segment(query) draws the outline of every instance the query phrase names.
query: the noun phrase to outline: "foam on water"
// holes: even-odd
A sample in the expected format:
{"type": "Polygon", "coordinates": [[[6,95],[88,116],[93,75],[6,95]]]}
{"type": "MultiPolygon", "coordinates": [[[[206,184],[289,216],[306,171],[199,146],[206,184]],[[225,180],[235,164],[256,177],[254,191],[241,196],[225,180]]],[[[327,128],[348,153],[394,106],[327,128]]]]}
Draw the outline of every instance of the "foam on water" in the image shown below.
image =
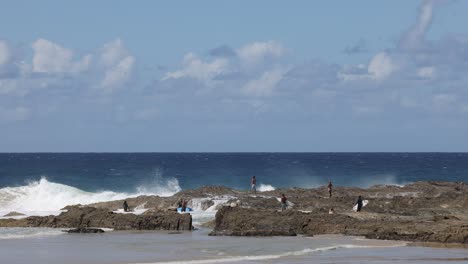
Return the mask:
{"type": "Polygon", "coordinates": [[[41,180],[29,183],[28,185],[17,187],[6,187],[0,189],[0,216],[12,211],[19,212],[28,215],[41,215],[58,214],[62,208],[68,205],[79,204],[89,204],[99,202],[124,199],[130,197],[135,197],[141,195],[148,195],[171,196],[181,190],[177,179],[173,178],[157,182],[152,185],[137,188],[136,192],[131,193],[107,191],[91,192],[84,191],[74,187],[58,183],[50,182],[46,178],[42,178],[41,180]]]}
{"type": "Polygon", "coordinates": [[[11,227],[5,228],[7,227],[0,227],[0,240],[3,239],[12,239],[37,238],[49,236],[54,236],[64,234],[61,229],[49,228],[27,228],[11,227]]]}
{"type": "Polygon", "coordinates": [[[226,203],[230,200],[234,198],[230,196],[214,196],[216,197],[204,198],[195,198],[191,200],[191,204],[193,211],[189,213],[191,213],[193,221],[193,226],[197,226],[212,220],[214,219],[217,211],[218,211],[219,207],[226,203]],[[213,205],[212,205],[207,208],[205,208],[204,204],[209,201],[213,201],[213,205]]]}
{"type": "MultiPolygon", "coordinates": [[[[341,245],[335,245],[326,247],[312,248],[306,248],[302,250],[284,252],[279,254],[275,254],[252,256],[228,256],[219,258],[205,259],[193,260],[171,261],[160,262],[144,263],[147,264],[176,264],[174,263],[183,264],[192,264],[225,263],[237,262],[256,261],[269,260],[282,258],[296,256],[301,256],[316,253],[335,250],[340,249],[365,248],[391,247],[393,246],[370,246],[347,244],[341,245]]],[[[393,247],[399,247],[403,245],[397,245],[393,247]]],[[[137,264],[144,264],[142,263],[134,263],[137,264]]]]}

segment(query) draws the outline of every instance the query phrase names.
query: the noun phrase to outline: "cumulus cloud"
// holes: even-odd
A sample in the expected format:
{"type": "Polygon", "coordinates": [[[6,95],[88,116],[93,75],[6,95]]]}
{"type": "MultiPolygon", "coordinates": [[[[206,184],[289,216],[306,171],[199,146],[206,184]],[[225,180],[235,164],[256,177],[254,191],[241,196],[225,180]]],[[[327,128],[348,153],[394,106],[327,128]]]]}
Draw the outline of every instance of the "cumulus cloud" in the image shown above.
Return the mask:
{"type": "Polygon", "coordinates": [[[135,60],[132,56],[128,56],[123,59],[116,64],[110,67],[105,71],[105,75],[100,84],[101,87],[107,92],[111,92],[115,89],[120,87],[126,84],[126,82],[130,79],[134,66],[135,60]]]}
{"type": "Polygon", "coordinates": [[[381,53],[376,54],[371,60],[368,67],[368,71],[371,76],[377,80],[381,81],[387,78],[394,72],[396,67],[392,60],[392,59],[388,54],[384,52],[379,52],[381,53]]]}
{"type": "Polygon", "coordinates": [[[242,47],[237,50],[238,57],[239,57],[242,63],[249,67],[254,66],[262,62],[267,59],[272,58],[277,58],[283,56],[287,50],[279,43],[274,41],[268,41],[266,42],[255,42],[246,45],[242,47]]]}
{"type": "Polygon", "coordinates": [[[192,53],[187,53],[184,57],[182,64],[182,69],[175,71],[166,73],[162,80],[174,79],[185,78],[192,78],[196,80],[204,82],[208,84],[218,75],[223,73],[227,71],[229,65],[229,61],[224,58],[216,58],[210,61],[199,58],[196,54],[192,53]]]}
{"type": "Polygon", "coordinates": [[[121,39],[117,39],[104,45],[101,51],[99,59],[99,66],[104,72],[104,76],[101,81],[98,87],[103,89],[102,90],[107,93],[111,93],[120,88],[126,85],[131,78],[134,71],[135,61],[135,57],[131,55],[124,45],[121,39]]]}
{"type": "Polygon", "coordinates": [[[242,90],[246,95],[253,96],[258,96],[262,97],[269,96],[273,95],[275,89],[277,85],[282,79],[284,74],[284,70],[276,69],[277,70],[268,71],[264,72],[259,78],[248,81],[242,88],[242,90]]]}
{"type": "Polygon", "coordinates": [[[34,52],[32,62],[32,71],[40,73],[76,73],[81,72],[87,70],[91,61],[91,55],[84,56],[81,60],[77,61],[73,61],[73,51],[69,49],[63,47],[56,43],[43,39],[37,39],[32,45],[34,52]]]}

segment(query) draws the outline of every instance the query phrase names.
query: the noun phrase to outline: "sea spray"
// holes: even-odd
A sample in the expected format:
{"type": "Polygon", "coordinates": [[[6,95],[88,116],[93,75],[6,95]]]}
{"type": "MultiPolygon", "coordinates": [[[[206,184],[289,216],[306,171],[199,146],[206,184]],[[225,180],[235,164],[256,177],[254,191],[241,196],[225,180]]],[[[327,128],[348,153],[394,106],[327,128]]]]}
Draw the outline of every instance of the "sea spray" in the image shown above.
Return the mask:
{"type": "Polygon", "coordinates": [[[275,187],[271,186],[273,185],[265,184],[259,184],[258,189],[256,189],[260,192],[272,191],[275,190],[275,187]]]}
{"type": "Polygon", "coordinates": [[[0,213],[2,215],[11,211],[15,211],[29,215],[38,215],[55,214],[59,213],[62,208],[68,205],[79,204],[89,204],[99,202],[117,200],[144,195],[148,195],[171,196],[180,190],[177,179],[169,179],[164,182],[153,182],[153,185],[149,185],[142,187],[138,187],[136,192],[129,193],[125,192],[102,191],[94,192],[87,192],[74,187],[63,184],[48,181],[44,176],[38,181],[32,182],[27,185],[18,187],[8,187],[0,189],[0,213]]]}

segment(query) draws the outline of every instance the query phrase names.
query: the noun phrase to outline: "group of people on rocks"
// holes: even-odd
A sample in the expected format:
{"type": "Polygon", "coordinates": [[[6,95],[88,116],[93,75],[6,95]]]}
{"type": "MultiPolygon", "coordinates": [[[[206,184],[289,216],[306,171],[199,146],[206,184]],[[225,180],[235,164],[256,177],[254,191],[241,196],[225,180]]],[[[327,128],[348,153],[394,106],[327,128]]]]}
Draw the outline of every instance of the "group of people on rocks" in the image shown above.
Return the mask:
{"type": "MultiPolygon", "coordinates": [[[[288,199],[284,193],[281,196],[280,200],[281,204],[281,211],[284,211],[288,206],[288,199]]],[[[187,203],[189,202],[185,199],[181,199],[178,203],[178,208],[181,208],[181,212],[185,212],[187,208],[187,203]]],[[[250,189],[255,195],[257,190],[256,186],[257,182],[256,176],[252,176],[251,181],[251,189],[250,189]]],[[[360,212],[363,206],[363,201],[361,196],[359,194],[359,196],[355,204],[353,205],[357,205],[357,212],[360,212]]],[[[330,198],[332,197],[333,189],[333,185],[330,179],[327,186],[328,193],[330,198]]],[[[127,201],[124,201],[123,206],[124,213],[130,211],[127,201]]],[[[329,214],[333,214],[335,213],[335,209],[333,207],[329,209],[329,214]]]]}
{"type": "MultiPolygon", "coordinates": [[[[281,196],[280,200],[281,204],[281,211],[284,211],[287,207],[287,198],[284,192],[281,196]]],[[[363,201],[361,196],[359,194],[357,201],[353,204],[358,206],[356,212],[360,212],[363,206],[363,201]]],[[[251,189],[250,189],[255,195],[256,193],[256,185],[257,181],[256,176],[252,176],[251,181],[251,189]]],[[[329,198],[332,198],[333,186],[333,185],[330,179],[327,186],[327,187],[329,198]]],[[[334,206],[329,210],[329,214],[334,214],[335,212],[334,206]]]]}

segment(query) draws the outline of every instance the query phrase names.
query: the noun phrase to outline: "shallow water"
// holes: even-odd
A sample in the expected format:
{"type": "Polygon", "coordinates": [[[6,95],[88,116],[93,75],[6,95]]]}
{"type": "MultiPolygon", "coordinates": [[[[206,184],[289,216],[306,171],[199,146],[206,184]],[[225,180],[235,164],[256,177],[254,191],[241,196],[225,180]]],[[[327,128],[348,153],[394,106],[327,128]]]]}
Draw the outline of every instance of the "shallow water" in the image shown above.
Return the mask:
{"type": "Polygon", "coordinates": [[[202,230],[172,234],[168,232],[108,232],[104,234],[65,234],[58,235],[50,230],[39,235],[20,238],[21,237],[0,240],[0,252],[2,263],[17,264],[33,263],[38,264],[78,263],[89,264],[152,263],[429,263],[445,263],[450,259],[450,263],[465,263],[468,259],[468,249],[441,249],[422,247],[408,247],[402,242],[369,240],[354,237],[334,236],[300,237],[211,237],[207,235],[208,230],[202,230]]]}

